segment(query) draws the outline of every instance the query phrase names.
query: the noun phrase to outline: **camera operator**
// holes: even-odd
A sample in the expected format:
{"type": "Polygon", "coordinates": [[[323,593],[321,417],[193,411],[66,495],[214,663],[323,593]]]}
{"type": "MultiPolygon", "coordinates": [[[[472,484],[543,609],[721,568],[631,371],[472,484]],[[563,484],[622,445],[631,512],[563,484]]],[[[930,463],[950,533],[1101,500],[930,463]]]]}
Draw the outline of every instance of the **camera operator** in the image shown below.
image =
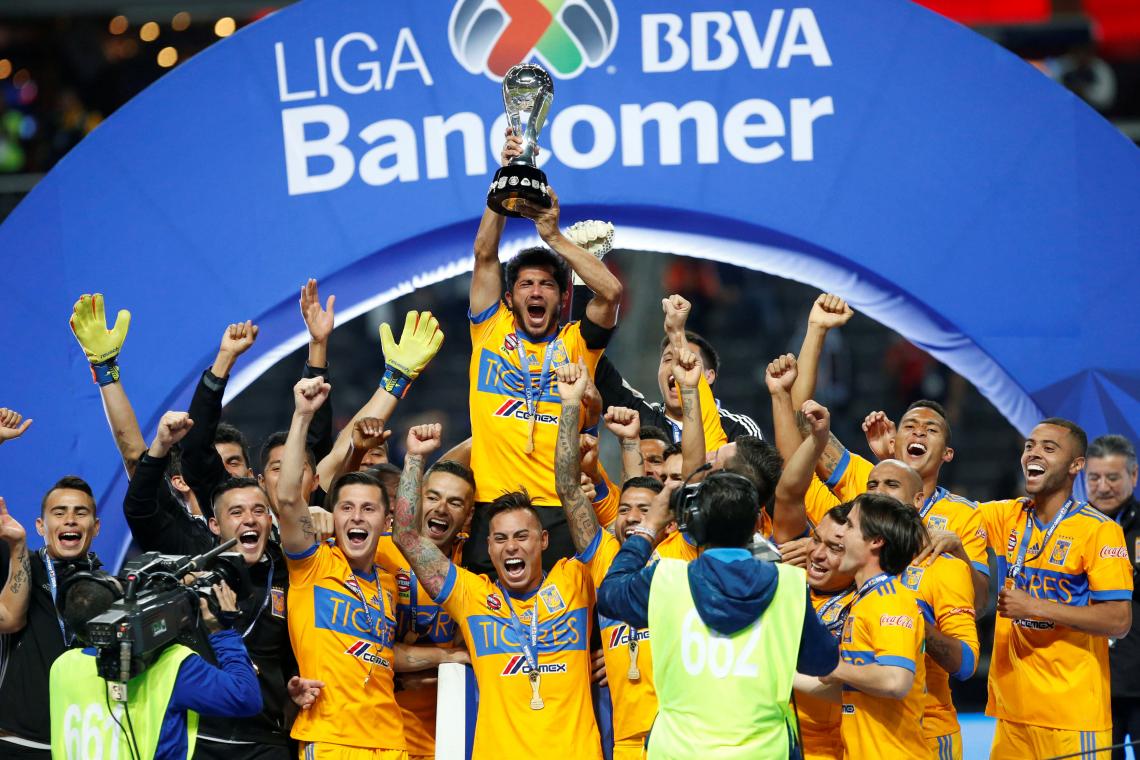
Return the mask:
{"type": "Polygon", "coordinates": [[[790,702],[794,672],[828,675],[838,664],[838,644],[819,621],[808,601],[804,572],[796,567],[755,560],[749,550],[761,503],[755,484],[736,473],[716,472],[701,483],[658,494],[641,525],[626,538],[598,592],[598,613],[651,631],[653,646],[653,674],[660,709],[646,748],[650,760],[661,758],[749,756],[789,757],[796,730],[790,702]],[[667,558],[647,567],[656,539],[674,517],[703,550],[691,563],[667,558]]]}
{"type": "Polygon", "coordinates": [[[56,611],[56,597],[60,582],[76,570],[94,570],[100,561],[88,550],[100,527],[91,488],[80,478],[68,476],[59,480],[44,496],[36,528],[44,540],[44,547],[37,551],[28,550],[23,527],[0,508],[0,580],[3,584],[0,602],[5,610],[0,615],[0,633],[7,634],[0,643],[0,675],[0,757],[50,759],[50,739],[48,675],[53,662],[74,644],[72,634],[56,611]]]}
{"type": "MultiPolygon", "coordinates": [[[[198,599],[202,622],[210,633],[209,642],[219,665],[214,667],[181,643],[169,643],[146,668],[122,685],[105,680],[98,672],[97,651],[94,647],[70,650],[57,659],[50,672],[52,756],[58,760],[84,760],[88,758],[184,760],[193,754],[197,737],[198,714],[234,719],[256,715],[262,707],[257,678],[238,631],[229,628],[238,619],[235,593],[223,582],[212,587],[220,612],[216,617],[205,598],[198,599]]],[[[110,609],[120,595],[118,579],[108,575],[91,573],[74,579],[66,588],[61,608],[64,621],[84,644],[92,644],[87,624],[110,609]]]]}
{"type": "MultiPolygon", "coordinates": [[[[208,551],[221,541],[238,538],[236,548],[246,560],[252,591],[238,602],[240,621],[236,626],[254,663],[261,690],[263,711],[252,720],[203,719],[196,758],[286,760],[292,756],[288,736],[289,720],[295,711],[287,696],[287,682],[298,670],[289,640],[285,616],[288,579],[284,560],[278,545],[269,539],[272,525],[269,498],[253,478],[230,478],[213,490],[212,513],[206,527],[177,506],[157,498],[171,448],[181,441],[194,423],[185,412],[168,412],[161,418],[155,440],[139,462],[124,501],[124,511],[133,535],[143,550],[175,554],[196,554],[208,551]]],[[[313,466],[310,458],[305,469],[305,487],[313,487],[313,466]]]]}

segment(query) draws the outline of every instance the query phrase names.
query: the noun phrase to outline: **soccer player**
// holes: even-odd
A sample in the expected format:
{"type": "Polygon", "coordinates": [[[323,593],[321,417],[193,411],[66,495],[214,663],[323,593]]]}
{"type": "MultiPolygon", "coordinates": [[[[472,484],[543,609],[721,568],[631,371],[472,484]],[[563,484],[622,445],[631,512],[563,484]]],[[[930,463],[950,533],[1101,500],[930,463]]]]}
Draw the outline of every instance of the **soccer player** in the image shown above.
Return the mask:
{"type": "Polygon", "coordinates": [[[1133,573],[1120,525],[1071,495],[1074,481],[1085,464],[1087,436],[1077,424],[1061,418],[1047,418],[1030,431],[1021,456],[1027,498],[982,503],[980,509],[1005,587],[999,592],[986,714],[998,719],[990,758],[1048,757],[1076,753],[1092,753],[1111,744],[1110,683],[1107,640],[1124,638],[1132,626],[1133,573]]]}
{"type": "Polygon", "coordinates": [[[847,757],[935,758],[922,734],[923,694],[925,690],[925,671],[923,659],[924,624],[917,597],[898,578],[921,548],[926,534],[916,511],[893,498],[877,494],[862,494],[852,502],[843,539],[844,553],[838,569],[854,576],[857,590],[850,604],[841,614],[843,621],[840,644],[841,663],[832,674],[822,679],[797,677],[797,689],[843,703],[841,736],[847,757]],[[853,688],[840,690],[840,684],[853,688]]]}
{"type": "Polygon", "coordinates": [[[440,424],[415,426],[409,431],[404,469],[397,497],[394,539],[425,590],[458,624],[470,655],[479,688],[479,707],[472,756],[476,760],[505,757],[544,757],[555,748],[561,758],[597,760],[603,756],[590,693],[591,658],[588,648],[595,591],[588,565],[593,559],[592,553],[555,562],[548,574],[543,571],[543,555],[549,538],[525,492],[503,494],[490,505],[488,552],[499,579],[495,581],[455,565],[432,540],[420,535],[423,458],[440,448],[440,424]]]}
{"type": "MultiPolygon", "coordinates": [[[[548,570],[558,558],[573,556],[573,549],[555,493],[552,455],[559,402],[553,391],[553,369],[583,359],[593,371],[616,324],[623,286],[600,261],[568,239],[561,231],[558,197],[551,191],[552,206],[547,210],[524,201],[517,210],[533,222],[546,247],[527,248],[508,261],[504,271],[499,262],[499,245],[506,218],[485,208],[474,244],[474,269],[470,290],[469,316],[472,342],[469,397],[472,437],[471,467],[477,478],[471,541],[464,555],[464,564],[477,572],[495,572],[488,555],[489,503],[503,493],[526,490],[550,535],[551,549],[544,554],[548,570]],[[576,272],[595,294],[587,306],[583,320],[559,327],[559,319],[570,298],[570,271],[576,272]]],[[[504,164],[521,151],[521,139],[509,133],[502,157],[504,164]]]]}
{"type": "Polygon", "coordinates": [[[279,528],[289,572],[288,627],[301,674],[326,684],[314,706],[297,716],[291,735],[301,743],[306,757],[332,757],[347,760],[402,760],[407,757],[401,714],[394,695],[395,585],[393,577],[379,571],[375,561],[376,548],[386,523],[381,484],[366,473],[350,473],[333,482],[329,492],[336,544],[319,543],[301,487],[307,427],[331,388],[321,378],[303,379],[294,387],[295,408],[278,481],[279,528]]]}
{"type": "Polygon", "coordinates": [[[652,477],[664,482],[665,476],[664,471],[665,449],[674,443],[669,435],[662,428],[642,423],[640,427],[639,436],[639,445],[642,456],[645,476],[652,477]]]}

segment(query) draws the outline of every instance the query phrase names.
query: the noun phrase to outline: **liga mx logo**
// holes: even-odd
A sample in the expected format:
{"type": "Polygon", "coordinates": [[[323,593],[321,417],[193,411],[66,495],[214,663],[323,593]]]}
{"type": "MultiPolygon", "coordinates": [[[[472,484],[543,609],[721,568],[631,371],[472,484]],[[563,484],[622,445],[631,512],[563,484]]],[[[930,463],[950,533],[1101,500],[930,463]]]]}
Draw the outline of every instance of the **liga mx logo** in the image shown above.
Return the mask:
{"type": "Polygon", "coordinates": [[[607,59],[615,45],[618,29],[618,18],[611,0],[458,0],[452,11],[449,24],[449,41],[455,59],[471,74],[484,74],[497,81],[513,66],[535,56],[551,74],[563,79],[574,78],[587,68],[597,67],[607,59]]]}

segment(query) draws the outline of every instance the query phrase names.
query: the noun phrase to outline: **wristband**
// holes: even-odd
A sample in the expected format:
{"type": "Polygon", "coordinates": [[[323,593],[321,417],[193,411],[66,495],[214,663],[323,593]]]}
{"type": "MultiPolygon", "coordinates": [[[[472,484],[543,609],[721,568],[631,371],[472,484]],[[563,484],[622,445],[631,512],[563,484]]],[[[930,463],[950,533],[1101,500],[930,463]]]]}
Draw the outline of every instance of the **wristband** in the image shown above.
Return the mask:
{"type": "Polygon", "coordinates": [[[390,364],[386,365],[384,374],[380,382],[379,387],[387,391],[397,398],[402,399],[405,395],[413,380],[407,375],[394,367],[390,364]]]}
{"type": "Polygon", "coordinates": [[[101,386],[109,385],[119,381],[120,377],[120,370],[114,357],[108,360],[91,365],[91,369],[93,381],[101,386]]]}
{"type": "Polygon", "coordinates": [[[581,431],[582,434],[590,435],[596,437],[598,437],[599,426],[596,422],[594,425],[584,428],[581,431]]]}
{"type": "Polygon", "coordinates": [[[657,533],[638,525],[631,529],[630,533],[644,536],[652,544],[657,540],[657,533]]]}

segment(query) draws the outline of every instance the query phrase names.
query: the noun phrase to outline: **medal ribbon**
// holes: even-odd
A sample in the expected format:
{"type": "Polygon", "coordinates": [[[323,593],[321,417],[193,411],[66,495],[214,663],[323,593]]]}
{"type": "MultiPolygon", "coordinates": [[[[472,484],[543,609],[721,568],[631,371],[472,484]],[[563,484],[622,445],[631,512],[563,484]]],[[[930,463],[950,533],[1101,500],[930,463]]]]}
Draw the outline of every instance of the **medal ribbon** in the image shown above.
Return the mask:
{"type": "Polygon", "coordinates": [[[844,620],[838,617],[830,623],[824,622],[828,612],[842,601],[844,597],[848,595],[849,589],[831,597],[818,611],[818,617],[832,635],[838,637],[840,634],[844,620]]]}
{"type": "MultiPolygon", "coordinates": [[[[863,598],[880,586],[891,581],[894,577],[887,573],[881,573],[864,582],[848,604],[843,607],[833,625],[840,631],[841,631],[854,606],[863,598]]],[[[828,630],[833,628],[829,625],[828,630]]]]}
{"type": "Polygon", "coordinates": [[[537,643],[538,621],[538,602],[537,597],[531,617],[529,636],[529,641],[524,627],[514,610],[510,596],[500,583],[496,583],[503,595],[510,614],[511,625],[515,631],[532,674],[538,675],[538,650],[537,643]]]}
{"type": "MultiPolygon", "coordinates": [[[[1035,506],[1027,500],[1023,507],[1026,517],[1025,526],[1014,564],[1007,570],[1007,578],[1013,580],[1016,586],[1024,576],[1024,567],[1027,561],[1027,554],[1033,531],[1035,506]]],[[[1046,530],[1041,543],[1041,547],[1031,560],[1043,554],[1059,524],[1066,516],[1075,503],[1071,497],[1064,504],[1054,517],[1046,530]]]]}
{"type": "Polygon", "coordinates": [[[275,568],[274,560],[271,556],[265,555],[269,562],[269,571],[267,581],[266,592],[262,603],[247,628],[242,634],[243,640],[250,634],[262,614],[269,604],[271,598],[273,577],[275,568]]]}
{"type": "Polygon", "coordinates": [[[71,643],[71,638],[68,633],[64,622],[58,613],[58,583],[53,561],[48,555],[46,547],[42,547],[37,551],[45,567],[48,578],[49,588],[53,602],[53,606],[56,611],[57,622],[59,626],[65,647],[70,647],[71,643]]]}
{"type": "Polygon", "coordinates": [[[553,356],[553,352],[550,345],[557,336],[553,336],[547,342],[539,377],[537,391],[534,387],[533,376],[524,345],[525,339],[516,332],[519,339],[517,347],[520,364],[520,371],[525,373],[525,380],[523,390],[529,418],[528,423],[528,440],[526,453],[532,453],[534,449],[534,433],[537,420],[538,408],[545,387],[549,385],[550,377],[550,367],[553,356]]]}
{"type": "Polygon", "coordinates": [[[920,519],[925,522],[926,517],[935,503],[943,498],[947,490],[941,487],[937,487],[929,498],[925,501],[923,506],[920,511],[920,519]]]}

